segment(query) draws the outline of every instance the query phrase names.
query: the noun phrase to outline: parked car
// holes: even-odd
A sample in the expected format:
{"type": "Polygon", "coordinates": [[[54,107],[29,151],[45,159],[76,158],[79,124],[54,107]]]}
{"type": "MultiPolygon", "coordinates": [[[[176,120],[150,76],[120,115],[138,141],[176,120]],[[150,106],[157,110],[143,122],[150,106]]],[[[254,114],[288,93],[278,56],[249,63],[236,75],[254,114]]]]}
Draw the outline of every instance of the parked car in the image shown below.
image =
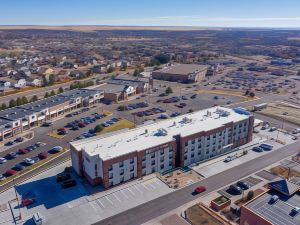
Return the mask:
{"type": "Polygon", "coordinates": [[[1,174],[0,175],[0,181],[2,181],[6,179],[6,177],[1,174]]]}
{"type": "Polygon", "coordinates": [[[24,198],[26,199],[22,199],[21,204],[22,207],[25,207],[30,205],[34,203],[35,202],[34,199],[30,198],[24,198]]]}
{"type": "Polygon", "coordinates": [[[195,195],[196,194],[199,194],[205,191],[206,191],[206,187],[204,186],[200,186],[198,187],[194,190],[195,195]]]}
{"type": "Polygon", "coordinates": [[[273,145],[268,144],[264,143],[262,145],[261,143],[259,147],[263,149],[269,151],[267,150],[272,150],[273,149],[273,145]]]}
{"type": "Polygon", "coordinates": [[[27,149],[23,148],[21,149],[19,149],[18,152],[20,154],[25,154],[29,152],[27,149]]]}
{"type": "Polygon", "coordinates": [[[44,127],[48,127],[52,126],[53,123],[51,122],[45,122],[41,125],[44,127]]]}
{"type": "Polygon", "coordinates": [[[262,148],[257,146],[258,147],[253,147],[252,150],[256,152],[263,152],[263,149],[262,148]]]}
{"type": "Polygon", "coordinates": [[[277,130],[277,128],[275,127],[271,127],[269,130],[269,132],[272,132],[277,130]]]}
{"type": "Polygon", "coordinates": [[[236,185],[230,185],[230,186],[227,191],[229,194],[235,194],[233,195],[242,194],[242,189],[236,185]]]}
{"type": "Polygon", "coordinates": [[[241,188],[241,189],[246,190],[250,188],[249,184],[243,181],[238,181],[236,185],[241,188]]]}
{"type": "Polygon", "coordinates": [[[6,160],[8,159],[6,159],[2,157],[0,157],[0,164],[2,164],[8,161],[6,160]]]}
{"type": "Polygon", "coordinates": [[[15,152],[11,152],[6,155],[11,159],[16,158],[18,156],[15,152]]]}
{"type": "Polygon", "coordinates": [[[61,184],[62,188],[69,188],[75,186],[77,185],[75,184],[77,184],[75,180],[69,180],[65,181],[61,184]]]}
{"type": "Polygon", "coordinates": [[[16,164],[12,169],[17,171],[21,171],[25,169],[25,166],[21,164],[16,164]]]}
{"type": "Polygon", "coordinates": [[[10,170],[7,170],[5,174],[8,176],[11,176],[16,174],[17,172],[17,171],[13,169],[8,169],[10,170]]]}
{"type": "Polygon", "coordinates": [[[42,152],[38,154],[38,157],[41,159],[46,159],[48,157],[48,153],[46,152],[42,152]]]}
{"type": "Polygon", "coordinates": [[[24,140],[24,138],[22,137],[18,137],[18,139],[17,137],[15,141],[18,142],[23,142],[24,140]]]}
{"type": "Polygon", "coordinates": [[[71,178],[70,174],[68,173],[61,173],[63,174],[58,174],[56,177],[56,181],[59,182],[65,181],[71,178]]]}
{"type": "Polygon", "coordinates": [[[10,146],[14,145],[14,141],[10,141],[6,143],[5,142],[5,146],[10,146]]]}
{"type": "Polygon", "coordinates": [[[56,146],[54,147],[49,151],[56,153],[57,153],[63,150],[64,149],[60,146],[56,146]]]}
{"type": "Polygon", "coordinates": [[[294,134],[296,134],[300,133],[300,128],[296,128],[291,132],[294,134]]]}
{"type": "Polygon", "coordinates": [[[32,145],[31,145],[26,148],[28,151],[32,151],[36,149],[38,147],[34,144],[32,145]]]}
{"type": "Polygon", "coordinates": [[[32,165],[36,162],[32,159],[30,158],[26,158],[22,161],[26,164],[24,165],[32,165]]]}
{"type": "Polygon", "coordinates": [[[180,113],[179,112],[175,112],[170,115],[172,117],[176,117],[180,115],[180,113]]]}
{"type": "Polygon", "coordinates": [[[57,130],[57,134],[62,135],[66,135],[68,132],[66,128],[60,128],[58,129],[57,130]]]}
{"type": "Polygon", "coordinates": [[[47,143],[40,142],[36,142],[35,146],[36,145],[38,147],[45,146],[46,144],[47,143]]]}
{"type": "Polygon", "coordinates": [[[297,215],[300,211],[300,207],[294,207],[291,211],[291,215],[293,216],[297,215]]]}
{"type": "Polygon", "coordinates": [[[194,99],[197,97],[197,94],[194,94],[189,98],[194,99]]]}

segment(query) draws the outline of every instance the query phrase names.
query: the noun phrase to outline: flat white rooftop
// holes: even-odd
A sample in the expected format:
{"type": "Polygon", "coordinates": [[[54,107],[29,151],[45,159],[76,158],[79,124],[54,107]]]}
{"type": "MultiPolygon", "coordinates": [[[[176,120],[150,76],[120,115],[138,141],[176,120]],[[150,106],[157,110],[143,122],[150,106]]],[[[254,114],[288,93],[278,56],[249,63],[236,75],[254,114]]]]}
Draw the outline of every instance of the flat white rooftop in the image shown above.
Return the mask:
{"type": "Polygon", "coordinates": [[[78,151],[83,150],[91,156],[98,155],[102,160],[106,160],[120,156],[135,151],[140,151],[172,141],[174,136],[179,134],[183,137],[188,136],[203,131],[208,131],[220,127],[225,124],[231,122],[238,122],[249,118],[249,115],[243,115],[237,113],[231,109],[220,107],[214,107],[212,108],[180,116],[155,123],[138,127],[134,129],[119,132],[108,135],[94,137],[83,140],[76,141],[71,143],[78,151]]]}

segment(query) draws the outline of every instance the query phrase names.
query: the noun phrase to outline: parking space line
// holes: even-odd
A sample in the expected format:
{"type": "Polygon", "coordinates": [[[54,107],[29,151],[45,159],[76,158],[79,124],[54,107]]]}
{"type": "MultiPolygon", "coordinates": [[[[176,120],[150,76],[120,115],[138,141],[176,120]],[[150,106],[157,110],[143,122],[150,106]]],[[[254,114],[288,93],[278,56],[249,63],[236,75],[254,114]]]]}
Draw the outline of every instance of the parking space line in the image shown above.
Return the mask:
{"type": "Polygon", "coordinates": [[[151,183],[149,183],[149,186],[153,188],[154,189],[156,189],[155,185],[151,183]]]}
{"type": "Polygon", "coordinates": [[[157,180],[155,180],[155,183],[159,185],[157,186],[159,186],[163,185],[157,180]]]}
{"type": "Polygon", "coordinates": [[[143,184],[142,185],[145,189],[149,191],[149,188],[145,186],[147,185],[143,184]]]}
{"type": "Polygon", "coordinates": [[[142,191],[135,185],[134,187],[138,190],[137,191],[141,193],[142,195],[142,191]]]}
{"type": "Polygon", "coordinates": [[[100,199],[98,199],[97,202],[100,203],[103,208],[106,208],[104,204],[102,203],[100,199]]]}
{"type": "Polygon", "coordinates": [[[114,196],[120,203],[121,201],[114,192],[113,196],[114,196]]]}
{"type": "Polygon", "coordinates": [[[135,196],[135,193],[129,188],[127,188],[128,191],[134,196],[135,196]]]}
{"type": "Polygon", "coordinates": [[[125,197],[126,199],[130,199],[129,198],[124,192],[124,190],[121,191],[121,192],[125,197]]]}
{"type": "Polygon", "coordinates": [[[105,196],[108,202],[110,202],[113,206],[113,202],[107,197],[109,196],[105,196]]]}

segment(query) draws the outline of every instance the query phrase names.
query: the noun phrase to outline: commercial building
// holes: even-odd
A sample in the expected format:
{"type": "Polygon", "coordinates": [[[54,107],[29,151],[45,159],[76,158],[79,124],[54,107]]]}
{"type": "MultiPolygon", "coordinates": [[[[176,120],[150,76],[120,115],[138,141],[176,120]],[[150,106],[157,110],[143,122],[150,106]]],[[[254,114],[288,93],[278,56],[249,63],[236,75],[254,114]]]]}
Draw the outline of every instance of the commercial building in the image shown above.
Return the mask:
{"type": "Polygon", "coordinates": [[[28,130],[41,124],[46,121],[50,121],[65,114],[77,109],[77,108],[90,105],[100,101],[104,97],[104,93],[100,91],[84,89],[78,89],[70,91],[64,93],[40,100],[16,107],[15,107],[0,111],[0,140],[11,137],[26,130],[28,130]]]}
{"type": "Polygon", "coordinates": [[[154,79],[170,81],[186,83],[192,83],[200,81],[204,79],[207,73],[208,66],[203,65],[189,64],[175,64],[156,71],[152,71],[152,78],[154,79]]]}
{"type": "Polygon", "coordinates": [[[300,186],[300,178],[296,177],[287,180],[280,178],[270,183],[270,191],[264,193],[258,196],[246,204],[241,207],[241,212],[240,225],[296,225],[300,224],[300,192],[299,194],[300,186]]]}
{"type": "Polygon", "coordinates": [[[103,92],[104,94],[104,100],[113,102],[117,102],[128,99],[128,97],[136,95],[136,94],[145,93],[153,86],[152,80],[150,79],[144,80],[146,79],[137,79],[133,80],[129,79],[114,78],[109,80],[106,83],[95,88],[95,90],[99,90],[103,92]]]}
{"type": "Polygon", "coordinates": [[[204,161],[213,158],[231,151],[236,147],[247,143],[252,140],[252,136],[254,119],[253,115],[238,113],[231,109],[220,107],[216,107],[196,112],[159,122],[141,126],[131,130],[125,130],[102,136],[93,137],[88,139],[72,142],[70,144],[72,163],[74,169],[80,176],[84,176],[93,185],[102,185],[106,188],[122,183],[131,179],[138,178],[156,172],[163,173],[177,167],[185,167],[197,162],[204,161]]]}

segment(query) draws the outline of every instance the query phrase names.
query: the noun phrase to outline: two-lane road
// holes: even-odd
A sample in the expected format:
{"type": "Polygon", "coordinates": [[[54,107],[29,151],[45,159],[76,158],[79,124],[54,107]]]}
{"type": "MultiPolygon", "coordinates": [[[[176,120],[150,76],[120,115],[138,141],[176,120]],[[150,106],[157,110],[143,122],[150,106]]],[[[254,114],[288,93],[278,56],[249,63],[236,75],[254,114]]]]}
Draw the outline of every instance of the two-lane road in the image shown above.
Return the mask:
{"type": "Polygon", "coordinates": [[[205,185],[208,191],[202,194],[203,195],[216,190],[246,176],[247,176],[266,167],[300,151],[300,142],[297,142],[260,157],[215,175],[197,183],[151,201],[104,220],[95,223],[95,225],[138,225],[146,222],[154,218],[164,214],[185,204],[196,199],[202,195],[194,196],[191,194],[196,187],[200,185],[205,185]]]}

